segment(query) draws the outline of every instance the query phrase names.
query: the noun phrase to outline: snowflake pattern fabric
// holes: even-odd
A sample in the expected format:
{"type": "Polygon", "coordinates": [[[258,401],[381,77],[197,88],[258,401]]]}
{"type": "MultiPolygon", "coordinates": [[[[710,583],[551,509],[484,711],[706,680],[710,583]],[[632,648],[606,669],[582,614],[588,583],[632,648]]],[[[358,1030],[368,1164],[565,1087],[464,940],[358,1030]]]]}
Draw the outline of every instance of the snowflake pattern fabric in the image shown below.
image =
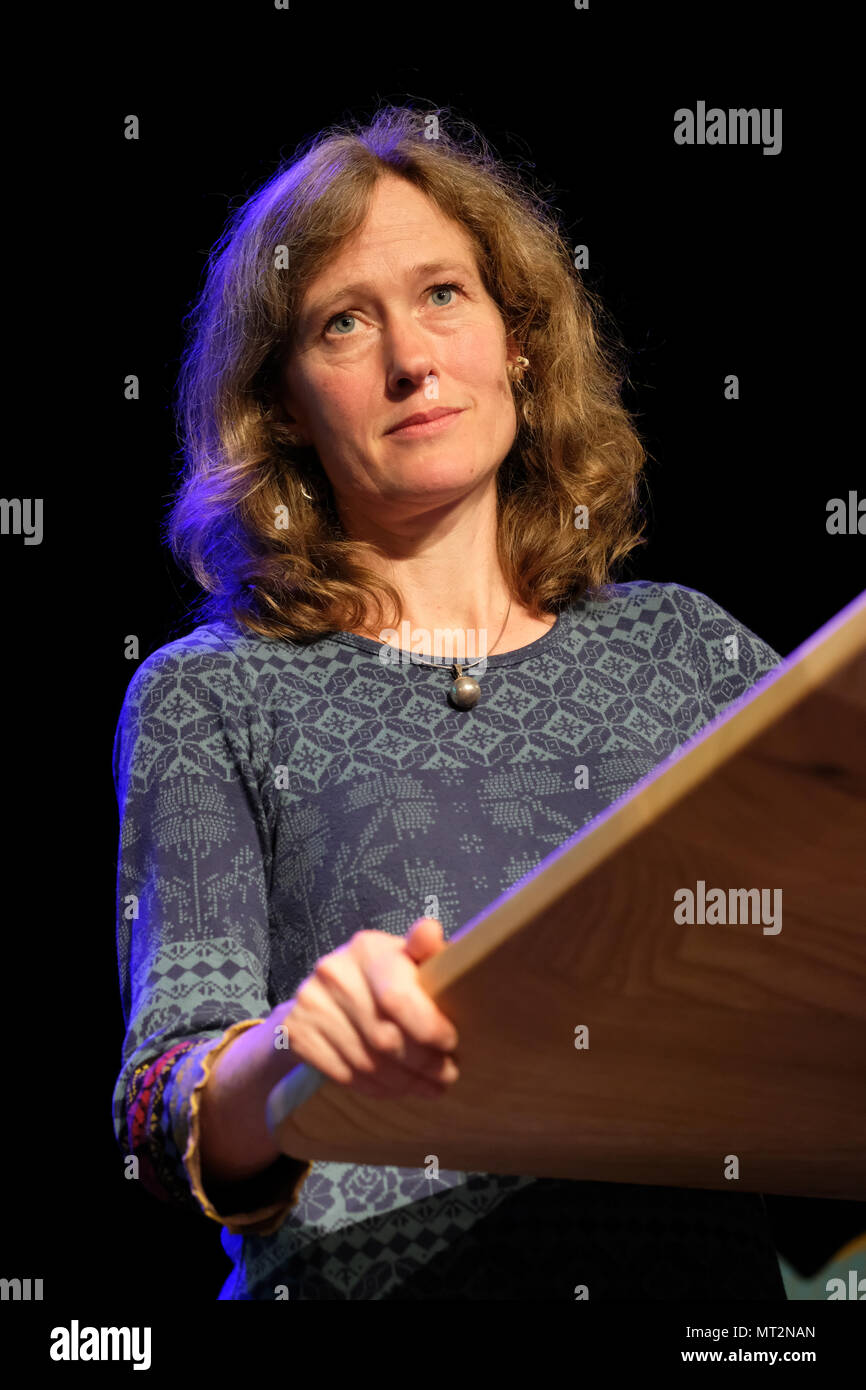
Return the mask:
{"type": "Polygon", "coordinates": [[[117,727],[113,764],[119,809],[117,950],[126,1032],[112,1108],[120,1148],[141,1158],[141,1176],[153,1194],[216,1219],[233,1268],[219,1297],[240,1300],[291,1298],[378,1299],[573,1298],[575,1285],[590,1284],[596,1297],[784,1297],[761,1196],[447,1171],[430,1180],[423,1170],[282,1159],[252,1181],[204,1194],[196,1177],[196,1104],[209,1060],[241,1030],[291,996],[320,959],[365,927],[401,935],[435,903],[447,939],[766,675],[783,659],[708,596],[677,584],[632,580],[563,607],[550,631],[524,648],[487,657],[480,702],[468,712],[448,703],[449,672],[405,661],[384,661],[381,644],[343,631],[301,644],[264,639],[227,623],[205,624],[147,657],[131,680],[117,727]],[[636,1267],[647,1288],[635,1294],[636,1267]]]}

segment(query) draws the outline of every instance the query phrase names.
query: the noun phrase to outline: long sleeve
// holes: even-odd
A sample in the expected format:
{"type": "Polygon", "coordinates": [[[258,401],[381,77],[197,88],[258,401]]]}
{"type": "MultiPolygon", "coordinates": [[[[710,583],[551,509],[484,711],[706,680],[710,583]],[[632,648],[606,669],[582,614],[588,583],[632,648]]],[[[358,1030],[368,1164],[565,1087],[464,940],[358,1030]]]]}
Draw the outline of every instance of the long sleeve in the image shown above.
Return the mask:
{"type": "Polygon", "coordinates": [[[270,732],[265,717],[252,695],[240,659],[211,632],[199,631],[148,656],[130,682],[116,730],[113,765],[120,819],[117,877],[117,952],[125,1032],[120,1069],[113,1096],[113,1129],[123,1152],[137,1156],[141,1180],[154,1195],[204,1213],[236,1233],[271,1234],[287,1216],[312,1165],[285,1156],[250,1181],[203,1190],[199,1159],[198,1112],[201,1091],[215,1057],[242,1031],[267,1017],[277,1000],[269,1000],[270,929],[267,893],[271,868],[270,831],[260,783],[267,773],[270,732]]]}

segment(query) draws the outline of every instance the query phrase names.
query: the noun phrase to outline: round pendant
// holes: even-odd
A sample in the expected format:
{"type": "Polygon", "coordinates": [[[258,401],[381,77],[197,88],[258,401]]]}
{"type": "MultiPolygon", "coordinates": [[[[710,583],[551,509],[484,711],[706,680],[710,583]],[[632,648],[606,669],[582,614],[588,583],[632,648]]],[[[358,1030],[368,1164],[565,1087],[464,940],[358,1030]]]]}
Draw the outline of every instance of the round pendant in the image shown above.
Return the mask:
{"type": "Polygon", "coordinates": [[[481,696],[481,688],[476,679],[466,676],[460,676],[453,683],[449,692],[449,698],[454,706],[459,709],[470,709],[475,706],[481,696]]]}

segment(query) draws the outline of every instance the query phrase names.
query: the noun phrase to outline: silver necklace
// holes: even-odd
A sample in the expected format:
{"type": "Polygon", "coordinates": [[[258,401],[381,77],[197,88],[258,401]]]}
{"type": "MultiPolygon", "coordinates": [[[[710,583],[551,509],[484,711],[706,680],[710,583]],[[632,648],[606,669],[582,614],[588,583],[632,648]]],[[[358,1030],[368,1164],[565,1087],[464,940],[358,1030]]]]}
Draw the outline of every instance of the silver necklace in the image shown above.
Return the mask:
{"type": "MultiPolygon", "coordinates": [[[[450,669],[455,676],[447,696],[454,707],[463,710],[472,709],[477,703],[481,694],[481,687],[475,678],[463,674],[463,670],[471,668],[487,657],[482,657],[470,663],[456,663],[428,662],[412,657],[413,663],[436,669],[450,669]]],[[[491,654],[501,639],[512,607],[513,598],[509,604],[501,630],[495,642],[487,655],[491,654]]],[[[377,638],[382,645],[390,645],[377,638]]]]}

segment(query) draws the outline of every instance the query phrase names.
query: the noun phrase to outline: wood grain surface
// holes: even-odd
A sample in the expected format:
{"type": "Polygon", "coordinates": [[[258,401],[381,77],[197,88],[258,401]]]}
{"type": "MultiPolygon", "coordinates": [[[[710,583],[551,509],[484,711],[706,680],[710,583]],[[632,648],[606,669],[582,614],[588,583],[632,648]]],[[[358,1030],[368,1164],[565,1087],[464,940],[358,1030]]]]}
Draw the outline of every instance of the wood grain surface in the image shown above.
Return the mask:
{"type": "Polygon", "coordinates": [[[420,981],[458,1028],[460,1080],[440,1100],[373,1101],[328,1080],[298,1105],[307,1068],[298,1066],[271,1094],[268,1121],[283,1151],[304,1158],[423,1168],[433,1154],[444,1169],[860,1199],[866,1195],[866,592],[816,633],[763,681],[453,937],[446,950],[420,968],[420,981]],[[676,893],[699,885],[724,891],[764,890],[768,909],[781,889],[781,929],[767,917],[723,922],[679,922],[676,893]]]}

